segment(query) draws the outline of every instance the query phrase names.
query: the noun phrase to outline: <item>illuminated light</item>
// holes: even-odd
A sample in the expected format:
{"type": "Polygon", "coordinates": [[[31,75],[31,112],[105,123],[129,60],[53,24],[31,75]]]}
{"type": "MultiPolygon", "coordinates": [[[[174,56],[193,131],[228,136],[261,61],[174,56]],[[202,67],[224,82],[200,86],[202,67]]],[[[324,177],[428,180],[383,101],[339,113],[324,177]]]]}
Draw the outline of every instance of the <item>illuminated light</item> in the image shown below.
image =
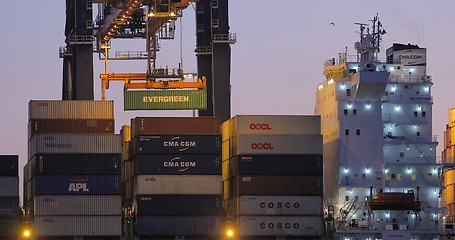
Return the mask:
{"type": "Polygon", "coordinates": [[[396,86],[392,86],[392,90],[395,91],[396,90],[396,86]]]}
{"type": "Polygon", "coordinates": [[[154,13],[152,12],[150,12],[146,15],[149,17],[154,17],[154,13]]]}
{"type": "Polygon", "coordinates": [[[348,173],[349,171],[348,167],[347,169],[346,167],[344,170],[345,173],[348,173]]]}
{"type": "Polygon", "coordinates": [[[331,79],[327,81],[328,85],[333,84],[335,82],[333,81],[335,80],[331,79]]]}
{"type": "Polygon", "coordinates": [[[226,233],[227,236],[229,237],[233,237],[234,233],[233,230],[229,229],[228,229],[226,233]]]}
{"type": "Polygon", "coordinates": [[[366,106],[367,109],[370,109],[371,107],[370,103],[367,103],[366,106]]]}
{"type": "Polygon", "coordinates": [[[417,128],[418,126],[419,125],[414,125],[414,128],[417,128]]]}
{"type": "Polygon", "coordinates": [[[368,166],[365,170],[365,173],[368,173],[366,174],[370,173],[370,168],[368,166]]]}
{"type": "Polygon", "coordinates": [[[345,89],[346,87],[344,83],[342,84],[341,85],[341,89],[345,89]]]}
{"type": "Polygon", "coordinates": [[[388,69],[391,71],[395,70],[394,69],[394,67],[392,66],[388,69]]]}
{"type": "Polygon", "coordinates": [[[434,150],[432,149],[434,148],[430,147],[430,151],[434,150]]]}
{"type": "Polygon", "coordinates": [[[429,91],[429,87],[427,86],[425,87],[424,88],[425,91],[429,91]]]}
{"type": "Polygon", "coordinates": [[[395,110],[398,111],[400,110],[400,106],[398,105],[396,105],[395,110]]]}
{"type": "Polygon", "coordinates": [[[22,234],[24,238],[28,238],[32,235],[31,234],[30,230],[26,229],[25,229],[22,234]]]}
{"type": "Polygon", "coordinates": [[[408,168],[407,171],[408,173],[412,173],[412,169],[410,168],[408,168]]]}
{"type": "Polygon", "coordinates": [[[352,108],[352,104],[350,102],[348,105],[349,110],[350,109],[352,108]]]}
{"type": "Polygon", "coordinates": [[[321,84],[322,85],[318,85],[317,89],[320,90],[322,90],[324,86],[321,84]]]}
{"type": "Polygon", "coordinates": [[[409,152],[410,148],[409,147],[406,148],[409,152]]]}
{"type": "Polygon", "coordinates": [[[422,109],[422,107],[420,106],[418,106],[418,110],[421,111],[422,109]]]}
{"type": "Polygon", "coordinates": [[[385,214],[386,218],[389,218],[390,216],[390,214],[388,212],[385,214]]]}
{"type": "Polygon", "coordinates": [[[388,173],[388,169],[387,168],[383,170],[385,171],[383,172],[388,173]]]}
{"type": "Polygon", "coordinates": [[[176,15],[176,13],[172,12],[170,14],[171,17],[175,17],[176,15]]]}

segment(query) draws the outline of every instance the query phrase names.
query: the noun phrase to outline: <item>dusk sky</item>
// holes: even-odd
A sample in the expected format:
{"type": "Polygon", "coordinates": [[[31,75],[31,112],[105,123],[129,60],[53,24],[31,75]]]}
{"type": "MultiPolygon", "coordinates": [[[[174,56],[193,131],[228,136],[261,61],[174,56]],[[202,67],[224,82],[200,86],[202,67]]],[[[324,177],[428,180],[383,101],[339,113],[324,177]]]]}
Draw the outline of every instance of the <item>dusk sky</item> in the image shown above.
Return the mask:
{"type": "MultiPolygon", "coordinates": [[[[229,8],[231,33],[237,33],[237,44],[232,45],[231,83],[232,87],[232,115],[310,115],[314,114],[316,86],[324,80],[322,73],[324,60],[334,57],[347,47],[350,55],[356,54],[353,47],[358,38],[356,22],[367,23],[378,13],[379,19],[387,33],[383,36],[381,58],[385,60],[385,50],[394,43],[415,44],[427,48],[427,73],[433,80],[432,94],[434,99],[433,112],[433,135],[437,135],[439,143],[437,157],[441,155],[444,137],[443,133],[448,120],[448,109],[455,106],[455,82],[451,76],[451,69],[455,68],[454,62],[455,22],[452,16],[455,9],[455,1],[428,1],[420,0],[380,1],[331,0],[313,1],[292,0],[286,1],[254,0],[231,0],[229,8]]],[[[5,1],[0,19],[2,23],[0,43],[0,71],[2,80],[0,108],[2,112],[0,120],[1,134],[0,154],[20,154],[20,177],[27,158],[27,136],[28,104],[30,100],[61,99],[62,77],[62,60],[58,55],[59,47],[64,46],[65,1],[5,1]]],[[[182,53],[184,72],[197,72],[195,53],[195,10],[190,6],[184,13],[182,20],[177,22],[177,30],[175,40],[161,40],[161,50],[158,54],[157,66],[178,67],[182,53]]],[[[115,101],[115,117],[117,134],[123,124],[129,124],[130,119],[136,116],[191,116],[193,111],[145,111],[123,112],[123,85],[115,82],[107,91],[107,98],[115,101]]],[[[147,64],[143,61],[117,61],[110,64],[110,71],[118,73],[145,72],[147,64]]],[[[145,49],[145,40],[113,40],[112,51],[137,51],[145,49]]],[[[99,74],[104,72],[104,63],[94,54],[94,72],[95,100],[101,100],[99,74]]]]}

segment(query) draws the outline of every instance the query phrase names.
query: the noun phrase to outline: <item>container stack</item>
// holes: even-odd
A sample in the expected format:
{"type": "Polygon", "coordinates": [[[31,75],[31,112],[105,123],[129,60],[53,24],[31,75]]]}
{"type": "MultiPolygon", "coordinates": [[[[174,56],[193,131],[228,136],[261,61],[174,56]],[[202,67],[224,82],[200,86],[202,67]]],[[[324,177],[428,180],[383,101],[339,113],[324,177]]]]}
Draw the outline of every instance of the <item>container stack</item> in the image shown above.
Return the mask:
{"type": "Polygon", "coordinates": [[[29,133],[28,152],[29,160],[24,169],[24,206],[26,210],[26,216],[33,224],[34,236],[39,237],[117,237],[121,235],[121,194],[120,187],[121,139],[120,135],[114,133],[113,101],[48,101],[29,101],[29,133]]]}
{"type": "Polygon", "coordinates": [[[0,155],[0,239],[15,239],[19,236],[20,230],[20,218],[19,191],[18,162],[18,155],[0,155]]]}
{"type": "MultiPolygon", "coordinates": [[[[221,170],[221,143],[220,120],[214,117],[201,117],[197,118],[183,117],[163,117],[153,118],[135,117],[131,121],[130,159],[124,162],[124,169],[126,176],[126,180],[124,184],[124,208],[125,216],[123,230],[125,236],[170,238],[174,239],[176,236],[216,238],[221,234],[222,193],[221,170]]],[[[124,130],[129,128],[124,126],[124,130]]]]}
{"type": "Polygon", "coordinates": [[[223,207],[226,215],[224,220],[228,228],[232,229],[236,235],[242,238],[268,237],[272,238],[285,236],[302,238],[311,237],[321,237],[323,232],[322,201],[322,174],[323,170],[322,161],[322,137],[320,133],[320,116],[235,116],[222,124],[223,150],[222,174],[224,189],[224,196],[223,207]]]}

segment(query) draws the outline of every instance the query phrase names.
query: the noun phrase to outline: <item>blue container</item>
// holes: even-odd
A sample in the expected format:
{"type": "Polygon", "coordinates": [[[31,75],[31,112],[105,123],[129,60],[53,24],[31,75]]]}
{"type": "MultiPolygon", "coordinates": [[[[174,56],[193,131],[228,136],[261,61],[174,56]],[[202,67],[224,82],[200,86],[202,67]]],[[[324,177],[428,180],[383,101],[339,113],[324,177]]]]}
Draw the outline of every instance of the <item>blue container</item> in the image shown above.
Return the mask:
{"type": "Polygon", "coordinates": [[[136,216],[148,216],[152,215],[157,216],[159,215],[166,216],[221,216],[221,211],[222,195],[140,195],[135,197],[136,207],[136,216]]]}
{"type": "Polygon", "coordinates": [[[184,236],[189,237],[193,236],[210,237],[215,237],[219,236],[223,233],[221,220],[221,216],[136,216],[136,236],[142,237],[143,236],[184,236]]]}
{"type": "Polygon", "coordinates": [[[139,154],[133,159],[134,171],[134,175],[151,175],[164,174],[169,175],[173,174],[196,175],[221,175],[221,154],[201,154],[195,155],[191,154],[165,154],[167,155],[159,154],[139,154]]]}
{"type": "Polygon", "coordinates": [[[49,175],[47,174],[56,175],[119,175],[121,170],[121,154],[37,154],[30,160],[32,176],[41,175],[49,175]]]}
{"type": "Polygon", "coordinates": [[[18,155],[0,155],[0,176],[13,176],[17,177],[18,175],[18,155]]]}
{"type": "Polygon", "coordinates": [[[134,137],[133,155],[142,153],[143,154],[178,153],[212,154],[221,154],[221,135],[142,135],[134,137]]]}
{"type": "Polygon", "coordinates": [[[0,218],[5,217],[19,217],[19,207],[20,209],[19,201],[19,197],[0,197],[0,218]]]}
{"type": "Polygon", "coordinates": [[[34,195],[121,195],[120,180],[120,175],[39,175],[32,178],[33,184],[33,191],[34,195]]]}
{"type": "Polygon", "coordinates": [[[223,181],[235,175],[323,175],[323,156],[318,154],[316,155],[238,155],[223,162],[223,181]]]}

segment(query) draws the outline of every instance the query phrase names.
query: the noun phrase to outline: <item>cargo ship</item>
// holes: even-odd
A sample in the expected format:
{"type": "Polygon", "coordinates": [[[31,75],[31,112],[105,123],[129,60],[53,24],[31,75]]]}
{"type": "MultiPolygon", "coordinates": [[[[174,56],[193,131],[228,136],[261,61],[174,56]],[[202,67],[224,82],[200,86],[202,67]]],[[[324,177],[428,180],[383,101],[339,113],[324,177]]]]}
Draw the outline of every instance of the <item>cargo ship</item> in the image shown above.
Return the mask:
{"type": "Polygon", "coordinates": [[[440,166],[436,161],[437,138],[432,134],[432,109],[433,99],[431,93],[433,82],[426,69],[426,49],[416,45],[395,43],[386,50],[386,60],[380,60],[380,47],[382,35],[386,33],[376,15],[370,24],[355,23],[360,27],[359,41],[354,44],[356,55],[348,55],[347,49],[336,58],[328,59],[324,65],[325,80],[317,86],[315,114],[321,115],[321,130],[323,137],[324,175],[324,210],[326,235],[338,239],[405,239],[437,239],[443,232],[444,208],[438,205],[440,198],[440,166]]]}

